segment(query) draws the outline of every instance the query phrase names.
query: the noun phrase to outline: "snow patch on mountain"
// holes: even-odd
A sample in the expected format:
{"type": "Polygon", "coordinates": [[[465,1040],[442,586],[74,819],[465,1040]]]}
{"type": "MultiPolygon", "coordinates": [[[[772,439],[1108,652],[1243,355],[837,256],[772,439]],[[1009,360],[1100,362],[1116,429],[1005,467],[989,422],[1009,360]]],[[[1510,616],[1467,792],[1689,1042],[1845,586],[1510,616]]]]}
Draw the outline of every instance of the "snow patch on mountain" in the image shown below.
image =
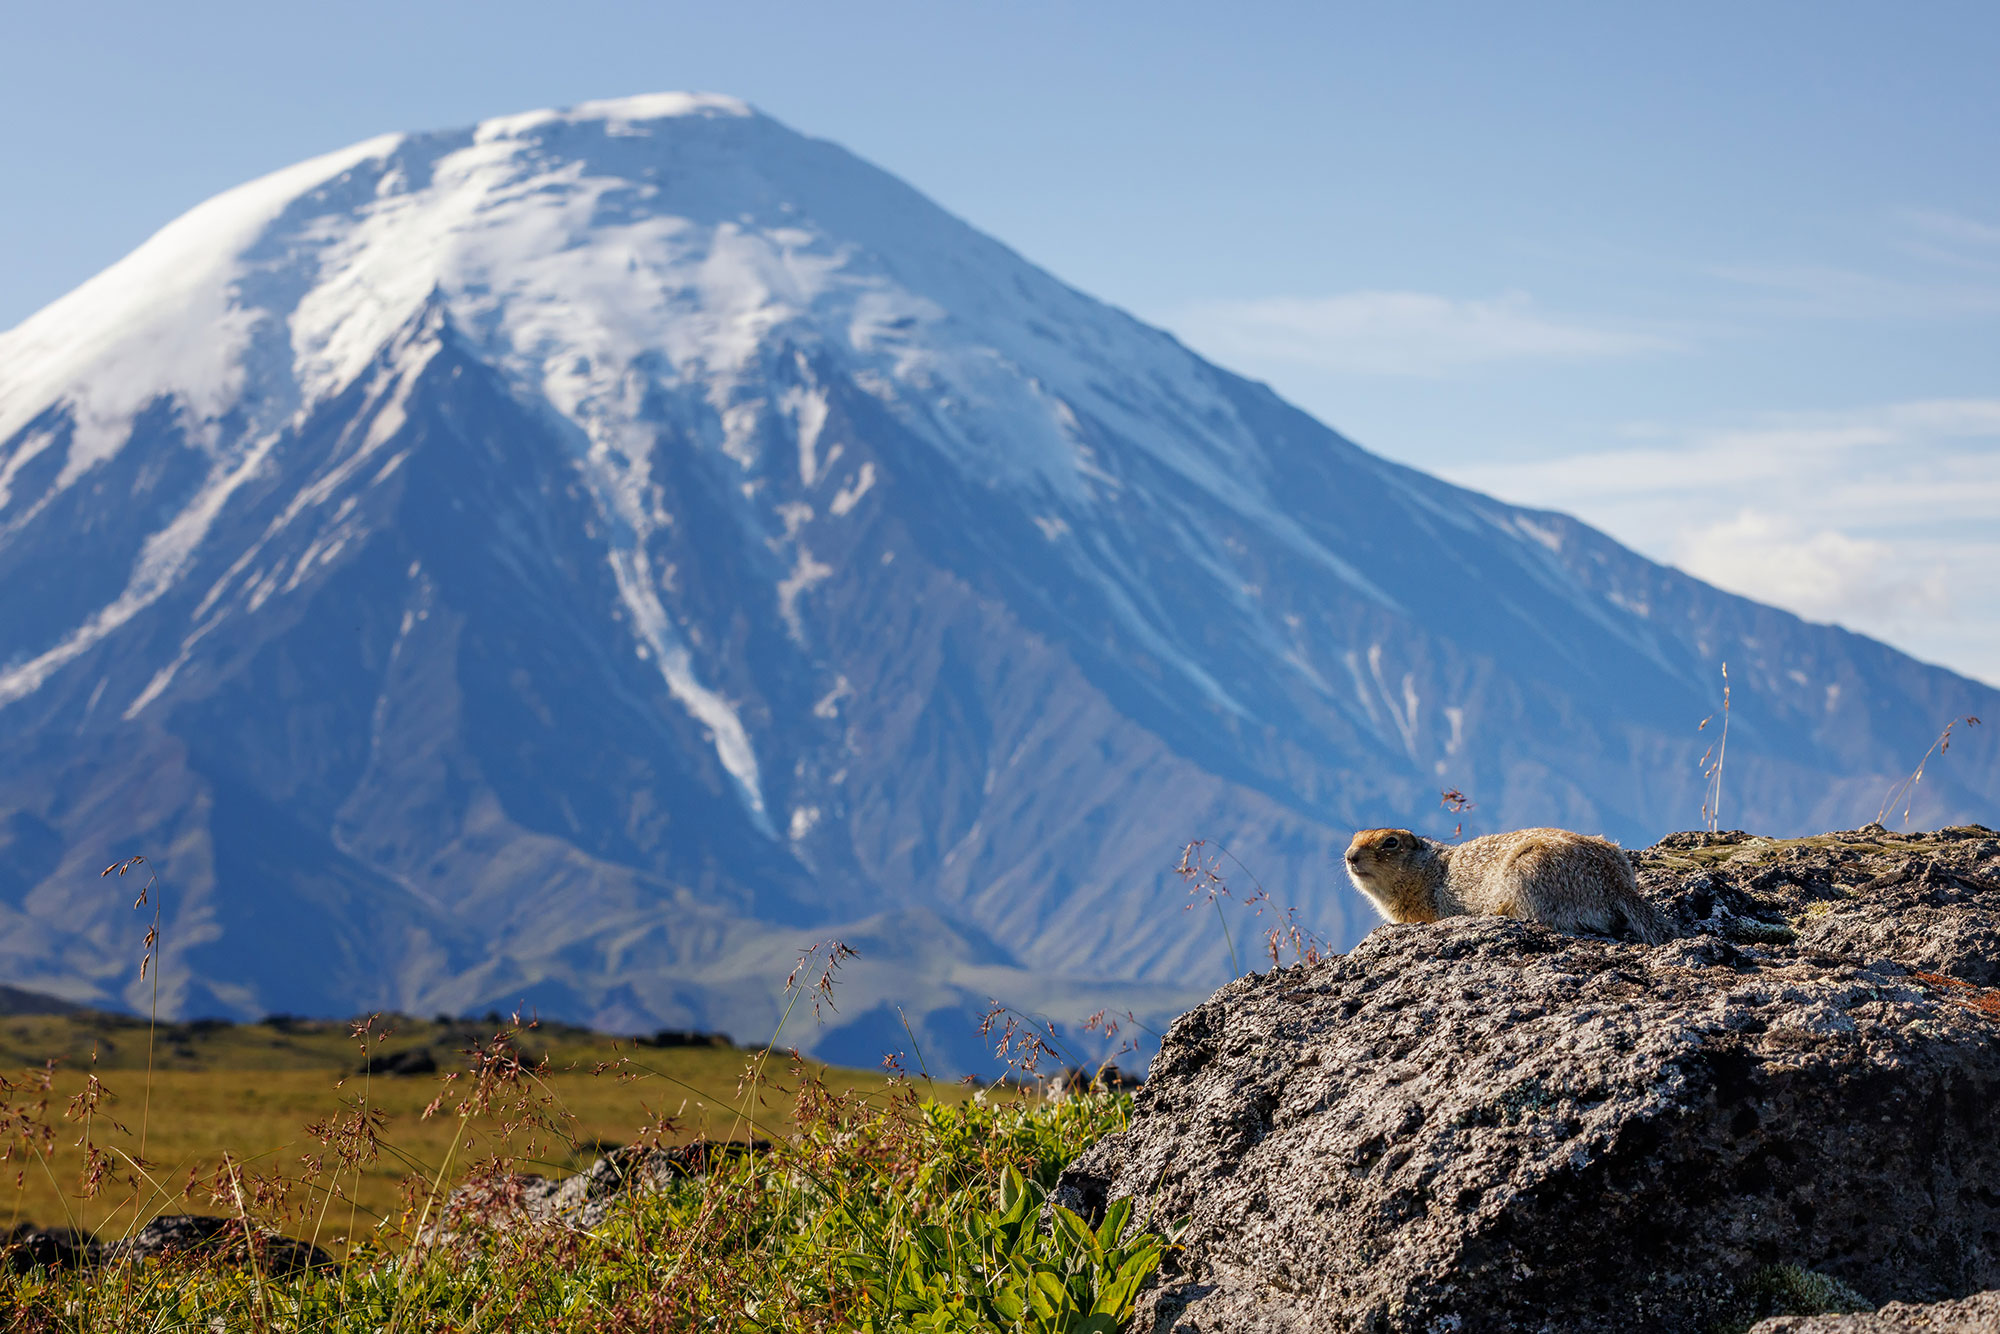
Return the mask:
{"type": "Polygon", "coordinates": [[[268,436],[233,463],[218,463],[195,497],[161,528],[147,537],[123,592],[48,650],[15,667],[0,672],[0,708],[36,691],[53,673],[88,651],[176,586],[199,545],[231,496],[262,468],[278,437],[268,436]]]}
{"type": "Polygon", "coordinates": [[[837,491],[829,506],[830,513],[837,517],[848,515],[874,485],[876,480],[876,471],[872,461],[864,461],[854,475],[852,481],[837,491]]]}
{"type": "Polygon", "coordinates": [[[9,438],[50,405],[43,395],[51,385],[64,388],[77,430],[61,486],[65,486],[122,444],[132,416],[159,393],[175,394],[197,423],[219,417],[238,401],[244,384],[244,354],[268,312],[239,298],[245,256],[301,197],[366,162],[383,160],[404,138],[385,135],[294,165],[216,196],[178,218],[121,260],[0,337],[0,440],[9,438]],[[192,327],[204,331],[199,339],[185,336],[192,327]]]}

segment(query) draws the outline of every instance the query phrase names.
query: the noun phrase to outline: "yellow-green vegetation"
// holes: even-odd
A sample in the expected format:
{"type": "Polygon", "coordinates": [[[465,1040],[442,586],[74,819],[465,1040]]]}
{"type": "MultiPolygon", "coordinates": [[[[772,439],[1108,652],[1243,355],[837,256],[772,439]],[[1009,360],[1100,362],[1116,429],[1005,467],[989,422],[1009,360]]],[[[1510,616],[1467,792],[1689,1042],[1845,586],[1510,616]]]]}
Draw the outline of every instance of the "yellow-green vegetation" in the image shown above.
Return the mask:
{"type": "MultiPolygon", "coordinates": [[[[455,1242],[408,1248],[382,1238],[366,1239],[342,1265],[279,1278],[248,1267],[156,1263],[112,1267],[98,1276],[37,1271],[0,1279],[0,1306],[22,1330],[556,1331],[994,1330],[1110,1334],[1129,1322],[1138,1288],[1159,1264],[1166,1239],[1133,1227],[1128,1206],[1115,1204],[1097,1228],[1046,1198],[1063,1163],[1127,1121],[1129,1098],[1104,1091],[939,1103],[906,1086],[875,1096],[847,1093],[801,1069],[793,1076],[786,1137],[629,1201],[592,1229],[528,1222],[501,1206],[484,1218],[454,1215],[455,1242]]],[[[479,1080],[497,1108],[513,1073],[479,1080]]],[[[758,1133],[771,1133],[776,1107],[755,1111],[758,1133]]]]}
{"type": "MultiPolygon", "coordinates": [[[[0,1235],[0,1315],[9,1331],[536,1331],[985,1329],[1110,1334],[1129,1322],[1138,1288],[1158,1265],[1165,1239],[1132,1227],[1127,1204],[1093,1226],[1047,1198],[1060,1167],[1127,1119],[1130,1099],[1107,1089],[980,1092],[889,1073],[830,1069],[791,1054],[675,1035],[627,1043],[568,1026],[377,1016],[352,1024],[274,1018],[258,1024],[167,1024],[85,1012],[1,1016],[0,1155],[13,1178],[8,1232],[0,1235]],[[569,1176],[615,1144],[647,1150],[700,1140],[700,1152],[613,1159],[680,1163],[577,1214],[530,1207],[540,1178],[569,1176]],[[126,1253],[152,1219],[169,1214],[206,1214],[215,1224],[175,1224],[181,1251],[126,1253]]],[[[807,953],[786,985],[789,1005],[826,1002],[847,947],[832,941],[807,953]]],[[[588,1179],[594,1191],[622,1170],[607,1163],[588,1179]]]]}
{"type": "Polygon", "coordinates": [[[1781,862],[1787,854],[1799,850],[1828,850],[1855,855],[1908,856],[1912,844],[1940,839],[1992,838],[1993,831],[1976,826],[1946,826],[1930,834],[1895,833],[1876,827],[1861,831],[1838,832],[1788,839],[1728,834],[1712,835],[1701,845],[1672,847],[1658,846],[1642,850],[1651,863],[1684,870],[1712,869],[1727,866],[1738,870],[1781,862]]]}
{"type": "Polygon", "coordinates": [[[1882,854],[1896,850],[1880,842],[1835,833],[1791,839],[1775,839],[1759,836],[1736,838],[1723,834],[1705,845],[1673,848],[1654,847],[1644,850],[1648,857],[1671,868],[1692,870],[1728,866],[1745,867],[1775,862],[1792,849],[1838,849],[1850,852],[1882,854]]]}
{"type": "MultiPolygon", "coordinates": [[[[445,1180],[482,1158],[506,1157],[521,1170],[560,1176],[590,1163],[604,1146],[641,1138],[670,1145],[698,1138],[748,1138],[788,1136],[796,1129],[789,1094],[795,1083],[790,1060],[723,1045],[646,1046],[571,1027],[379,1018],[366,1025],[290,1020],[257,1024],[149,1024],[143,1019],[86,1013],[0,1018],[0,1071],[7,1082],[0,1131],[9,1135],[1,1225],[77,1226],[115,1238],[160,1212],[220,1212],[212,1190],[226,1152],[241,1178],[270,1190],[313,1177],[289,1193],[292,1208],[332,1195],[317,1238],[335,1252],[381,1228],[405,1226],[423,1201],[411,1182],[445,1180]],[[471,1086],[477,1055],[498,1049],[517,1060],[521,1078],[504,1105],[464,1119],[455,1113],[471,1086]],[[427,1052],[439,1068],[424,1075],[363,1074],[368,1058],[427,1052]],[[758,1092],[740,1087],[753,1061],[761,1067],[758,1092]],[[365,1155],[352,1153],[357,1133],[371,1141],[365,1155]],[[102,1175],[93,1190],[85,1185],[94,1163],[102,1175]]],[[[804,1065],[801,1073],[826,1083],[835,1096],[880,1099],[891,1086],[887,1074],[804,1065]]],[[[919,1083],[925,1096],[960,1102],[967,1090],[919,1083]]]]}

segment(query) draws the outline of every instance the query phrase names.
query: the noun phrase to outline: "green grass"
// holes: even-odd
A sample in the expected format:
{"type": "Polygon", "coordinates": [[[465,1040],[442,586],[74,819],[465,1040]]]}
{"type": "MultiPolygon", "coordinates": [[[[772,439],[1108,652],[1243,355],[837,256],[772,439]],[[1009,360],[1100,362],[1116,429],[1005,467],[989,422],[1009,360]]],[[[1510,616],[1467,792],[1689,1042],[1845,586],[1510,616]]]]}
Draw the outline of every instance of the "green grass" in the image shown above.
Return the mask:
{"type": "Polygon", "coordinates": [[[54,1331],[283,1330],[426,1331],[599,1330],[1008,1330],[1108,1334],[1128,1323],[1138,1287],[1159,1263],[1164,1239],[1131,1227],[1127,1206],[1116,1206],[1098,1229],[1044,1199],[1060,1168],[1100,1136],[1124,1126],[1130,1099],[1110,1092],[942,1103],[903,1087],[886,1096],[847,1095],[800,1069],[791,1090],[790,1134],[762,1152],[630,1202],[593,1231],[454,1218],[461,1246],[410,1249],[387,1231],[364,1239],[344,1267],[281,1280],[261,1277],[252,1269],[154,1264],[114,1268],[99,1276],[39,1273],[0,1278],[0,1309],[10,1309],[13,1329],[54,1331]]]}
{"type": "Polygon", "coordinates": [[[217,1263],[157,1262],[79,1273],[0,1273],[0,1313],[11,1330],[90,1331],[848,1330],[983,1329],[1107,1334],[1128,1323],[1137,1289],[1159,1262],[1164,1239],[1135,1229],[1120,1205],[1096,1229],[1044,1198],[1062,1165],[1126,1120],[1129,1098],[1100,1090],[1062,1096],[940,1086],[731,1047],[644,1047],[557,1025],[506,1033],[466,1022],[378,1021],[357,1040],[350,1024],[165,1025],[88,1013],[0,1018],[0,1060],[17,1069],[0,1101],[15,1221],[78,1225],[115,1238],[160,1212],[222,1213],[317,1243],[344,1261],[338,1268],[287,1278],[217,1263]],[[412,1245],[456,1184],[518,1170],[560,1176],[589,1164],[605,1144],[698,1139],[765,1139],[771,1147],[628,1202],[592,1231],[453,1210],[454,1247],[412,1245]],[[419,1047],[439,1057],[437,1076],[362,1076],[362,1057],[419,1047]]]}
{"type": "MultiPolygon", "coordinates": [[[[377,1024],[371,1055],[428,1047],[439,1060],[441,1076],[362,1076],[363,1050],[346,1022],[161,1025],[153,1035],[153,1070],[147,1074],[148,1024],[143,1019],[90,1013],[0,1019],[0,1068],[13,1085],[1,1101],[17,1130],[39,1103],[46,1136],[15,1134],[0,1182],[0,1224],[74,1225],[116,1237],[161,1212],[218,1212],[206,1188],[226,1153],[252,1178],[297,1178],[313,1159],[330,1160],[329,1146],[308,1127],[333,1128],[364,1107],[379,1119],[380,1152],[337,1175],[340,1206],[318,1240],[336,1251],[378,1229],[404,1224],[411,1177],[434,1179],[451,1156],[460,1165],[505,1156],[525,1171],[561,1176],[592,1162],[603,1145],[631,1142],[646,1128],[662,1143],[751,1135],[739,1082],[757,1053],[729,1047],[649,1048],[559,1024],[521,1029],[512,1041],[532,1073],[511,1111],[463,1121],[449,1113],[469,1075],[445,1082],[442,1073],[469,1069],[464,1050],[491,1041],[499,1026],[396,1019],[377,1024]],[[90,1138],[118,1169],[93,1192],[82,1187],[89,1157],[81,1117],[64,1115],[94,1073],[103,1090],[90,1138]],[[58,1062],[44,1090],[37,1072],[51,1057],[58,1062]],[[450,1096],[436,1115],[421,1115],[442,1090],[450,1096]]],[[[770,1137],[795,1133],[787,1061],[767,1060],[761,1104],[747,1108],[770,1137]]],[[[807,1065],[804,1071],[842,1097],[881,1098],[892,1087],[887,1074],[807,1065]]],[[[956,1085],[922,1086],[926,1096],[954,1103],[968,1094],[956,1085]]]]}
{"type": "MultiPolygon", "coordinates": [[[[18,1110],[46,1101],[47,1140],[11,1147],[0,1202],[0,1224],[65,1224],[118,1235],[160,1212],[217,1212],[201,1191],[226,1152],[254,1176],[291,1176],[329,1149],[307,1126],[349,1119],[361,1105],[380,1117],[382,1151],[343,1176],[340,1224],[325,1240],[342,1247],[353,1202],[357,1241],[367,1228],[395,1225],[405,1207],[408,1177],[435,1176],[457,1137],[460,1165],[489,1155],[514,1157],[523,1169],[559,1175],[589,1164],[601,1144],[623,1144],[668,1117],[664,1142],[747,1136],[738,1083],[754,1054],[733,1048],[640,1048],[577,1028],[531,1028],[515,1036],[529,1067],[547,1058],[532,1084],[535,1118],[489,1116],[462,1126],[454,1116],[421,1116],[444,1085],[437,1076],[361,1076],[362,1055],[347,1024],[161,1026],[154,1042],[154,1071],[146,1075],[146,1021],[87,1013],[0,1021],[0,1059],[16,1086],[7,1101],[18,1110]],[[104,1091],[91,1139],[123,1169],[96,1193],[81,1190],[87,1157],[81,1119],[62,1114],[95,1073],[104,1091]],[[45,1093],[28,1075],[52,1055],[59,1061],[45,1093]],[[147,1163],[145,1174],[130,1171],[125,1154],[147,1163]],[[197,1198],[185,1196],[192,1171],[197,1198]]],[[[497,1028],[401,1020],[377,1054],[428,1046],[445,1070],[467,1068],[463,1048],[491,1040],[497,1028]]],[[[880,1097],[889,1084],[883,1073],[813,1067],[841,1093],[880,1097]]],[[[782,1135],[793,1127],[780,1089],[755,1115],[782,1135]]],[[[954,1101],[965,1092],[946,1085],[933,1094],[954,1101]]]]}

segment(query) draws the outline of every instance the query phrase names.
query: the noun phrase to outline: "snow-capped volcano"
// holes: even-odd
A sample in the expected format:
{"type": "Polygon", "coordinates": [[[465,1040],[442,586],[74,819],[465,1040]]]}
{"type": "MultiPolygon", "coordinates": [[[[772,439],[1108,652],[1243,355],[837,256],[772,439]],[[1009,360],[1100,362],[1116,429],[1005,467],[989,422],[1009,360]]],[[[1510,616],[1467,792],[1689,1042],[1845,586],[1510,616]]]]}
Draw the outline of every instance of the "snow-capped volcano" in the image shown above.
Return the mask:
{"type": "MultiPolygon", "coordinates": [[[[1725,821],[1775,832],[1862,822],[1947,716],[1994,708],[1994,692],[1835,629],[1808,625],[1652,565],[1569,519],[1512,508],[1381,461],[1151,328],[1070,289],[868,164],[722,97],[666,94],[502,118],[459,132],[382,137],[257,180],[200,206],[0,342],[0,977],[86,999],[116,998],[129,979],[120,912],[94,876],[112,856],[145,851],[170,884],[167,975],[180,1011],[459,1009],[514,1002],[621,1026],[767,1024],[787,952],[819,935],[854,937],[849,1023],[821,1048],[853,1059],[912,1019],[928,1045],[970,1060],[961,1010],[990,996],[1048,1007],[1167,1009],[1220,977],[1222,944],[1179,912],[1169,868],[1188,838],[1215,837],[1331,936],[1365,926],[1326,861],[1356,823],[1433,823],[1440,786],[1471,792],[1487,825],[1548,821],[1640,839],[1697,820],[1702,734],[1727,659],[1735,689],[1725,821]]],[[[1933,817],[1991,814],[2000,768],[1989,755],[1926,778],[1933,817]]]]}
{"type": "MultiPolygon", "coordinates": [[[[616,534],[609,541],[623,602],[677,696],[715,730],[717,750],[754,811],[763,809],[754,750],[728,703],[697,683],[660,603],[647,556],[655,529],[672,522],[651,482],[652,458],[665,418],[756,476],[774,444],[795,456],[799,487],[837,519],[862,501],[877,473],[823,434],[829,404],[807,361],[820,354],[925,436],[960,474],[1046,510],[1045,528],[1118,493],[1121,481],[1098,465],[1088,435],[1107,428],[1208,499],[1274,528],[1338,579],[1367,584],[1274,505],[1255,438],[1174,340],[1073,292],[841,150],[797,136],[730,98],[673,93],[499,119],[455,135],[385,136],[266,177],[208,202],[0,342],[0,436],[11,437],[48,406],[48,385],[64,385],[68,452],[57,491],[124,447],[139,410],[166,393],[192,443],[216,461],[200,496],[139,568],[121,600],[57,645],[0,677],[0,699],[15,699],[167,589],[215,516],[279,440],[342,391],[365,381],[370,406],[383,408],[349,465],[364,468],[402,424],[397,398],[438,345],[418,338],[385,366],[375,362],[432,305],[516,390],[572,427],[578,468],[616,534]],[[791,353],[790,383],[771,393],[772,354],[791,353]]],[[[741,508],[751,526],[783,530],[796,558],[780,594],[787,623],[822,568],[792,531],[803,511],[759,500],[751,482],[741,508]]],[[[31,441],[8,465],[11,474],[40,452],[31,441]]],[[[286,520],[319,518],[302,504],[286,520]]]]}

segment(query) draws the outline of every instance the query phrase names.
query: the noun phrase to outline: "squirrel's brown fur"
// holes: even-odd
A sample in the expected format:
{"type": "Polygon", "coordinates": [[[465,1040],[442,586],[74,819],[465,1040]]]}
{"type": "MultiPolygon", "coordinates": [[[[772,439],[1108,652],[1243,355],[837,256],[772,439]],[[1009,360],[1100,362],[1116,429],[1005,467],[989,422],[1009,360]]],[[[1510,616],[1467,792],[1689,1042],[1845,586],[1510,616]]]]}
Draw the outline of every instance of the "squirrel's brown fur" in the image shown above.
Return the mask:
{"type": "Polygon", "coordinates": [[[1442,844],[1401,829],[1368,829],[1355,834],[1345,858],[1351,880],[1391,922],[1428,922],[1459,914],[1505,915],[1540,923],[1568,933],[1632,934],[1649,943],[1662,943],[1676,934],[1667,918],[1638,892],[1632,865],[1622,850],[1608,841],[1555,828],[1533,828],[1475,838],[1458,845],[1442,844]]]}

